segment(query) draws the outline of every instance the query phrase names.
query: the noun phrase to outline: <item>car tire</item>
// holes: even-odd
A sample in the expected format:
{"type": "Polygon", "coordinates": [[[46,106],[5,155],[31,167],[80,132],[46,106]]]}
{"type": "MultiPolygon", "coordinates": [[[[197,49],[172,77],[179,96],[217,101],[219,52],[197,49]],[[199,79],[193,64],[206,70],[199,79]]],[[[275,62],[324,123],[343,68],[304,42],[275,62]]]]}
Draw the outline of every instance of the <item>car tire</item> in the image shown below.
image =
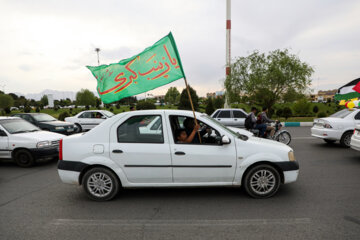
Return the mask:
{"type": "Polygon", "coordinates": [[[80,124],[76,123],[74,124],[75,126],[75,133],[79,133],[82,132],[82,128],[80,124]]]}
{"type": "Polygon", "coordinates": [[[325,142],[329,144],[332,144],[336,142],[336,140],[324,139],[325,142]]]}
{"type": "Polygon", "coordinates": [[[35,163],[34,157],[32,155],[28,150],[24,149],[20,149],[15,152],[13,157],[16,164],[21,167],[25,168],[32,167],[35,163]]]}
{"type": "Polygon", "coordinates": [[[340,144],[344,147],[349,148],[350,146],[351,136],[352,138],[353,132],[351,131],[347,131],[349,132],[345,132],[342,136],[340,140],[340,144]]]}
{"type": "Polygon", "coordinates": [[[110,170],[105,168],[100,167],[96,167],[87,171],[84,175],[82,183],[83,183],[83,187],[88,197],[93,200],[98,201],[107,201],[112,199],[118,194],[120,187],[120,183],[116,175],[110,170]]]}
{"type": "Polygon", "coordinates": [[[275,168],[270,165],[266,164],[262,164],[253,167],[247,172],[244,178],[243,184],[246,191],[251,197],[261,199],[268,198],[274,195],[278,191],[280,184],[281,178],[279,172],[275,168]]]}

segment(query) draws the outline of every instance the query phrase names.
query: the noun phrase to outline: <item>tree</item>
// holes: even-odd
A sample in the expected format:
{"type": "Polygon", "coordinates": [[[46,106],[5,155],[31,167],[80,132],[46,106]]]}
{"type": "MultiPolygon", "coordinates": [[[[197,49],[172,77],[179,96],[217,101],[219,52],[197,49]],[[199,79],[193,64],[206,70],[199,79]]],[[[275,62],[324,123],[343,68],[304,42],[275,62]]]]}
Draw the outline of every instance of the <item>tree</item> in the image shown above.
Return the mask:
{"type": "Polygon", "coordinates": [[[286,120],[290,117],[292,116],[292,110],[288,107],[284,107],[282,114],[282,115],[286,120]]]}
{"type": "Polygon", "coordinates": [[[293,108],[295,112],[298,116],[305,116],[309,115],[310,111],[311,104],[305,99],[301,99],[295,103],[293,108]]]}
{"type": "Polygon", "coordinates": [[[317,105],[316,104],[313,108],[313,111],[315,114],[318,113],[319,109],[317,105]]]}
{"type": "Polygon", "coordinates": [[[167,92],[165,96],[165,102],[167,102],[171,105],[177,104],[179,102],[176,102],[180,99],[177,97],[181,94],[180,93],[177,89],[176,87],[170,87],[167,92]]]}
{"type": "Polygon", "coordinates": [[[142,100],[138,102],[136,106],[137,111],[138,110],[141,110],[156,109],[156,105],[153,102],[149,101],[142,100]]]}
{"type": "Polygon", "coordinates": [[[226,79],[224,83],[230,102],[240,101],[246,99],[250,104],[254,104],[264,106],[270,108],[278,101],[291,89],[296,89],[298,93],[304,93],[310,84],[311,82],[311,76],[314,71],[312,67],[306,63],[301,61],[298,56],[292,54],[286,49],[284,50],[275,50],[270,52],[266,55],[257,51],[245,57],[238,57],[235,62],[231,65],[231,74],[226,79]]]}
{"type": "Polygon", "coordinates": [[[216,97],[214,101],[214,105],[215,109],[223,108],[224,104],[224,98],[220,97],[216,97]]]}
{"type": "Polygon", "coordinates": [[[48,103],[48,99],[47,95],[43,95],[41,99],[40,100],[40,101],[42,105],[42,106],[46,106],[50,103],[48,103]]]}
{"type": "MultiPolygon", "coordinates": [[[[187,92],[186,88],[181,92],[180,97],[180,99],[178,109],[187,110],[192,110],[191,106],[187,92]]],[[[195,90],[189,86],[189,89],[191,97],[194,107],[195,111],[197,111],[199,107],[198,100],[199,99],[195,90]]]]}
{"type": "Polygon", "coordinates": [[[284,102],[294,102],[305,97],[305,95],[296,91],[295,89],[291,88],[286,91],[282,97],[282,98],[284,102]]]}
{"type": "Polygon", "coordinates": [[[13,106],[14,105],[14,101],[12,97],[6,94],[0,94],[0,109],[4,111],[4,110],[13,106]]]}
{"type": "Polygon", "coordinates": [[[206,104],[205,112],[209,115],[210,115],[215,111],[212,98],[208,98],[206,104]]]}
{"type": "Polygon", "coordinates": [[[81,89],[81,91],[77,92],[76,97],[76,99],[77,105],[94,106],[96,105],[96,98],[94,94],[94,93],[87,89],[81,89]]]}

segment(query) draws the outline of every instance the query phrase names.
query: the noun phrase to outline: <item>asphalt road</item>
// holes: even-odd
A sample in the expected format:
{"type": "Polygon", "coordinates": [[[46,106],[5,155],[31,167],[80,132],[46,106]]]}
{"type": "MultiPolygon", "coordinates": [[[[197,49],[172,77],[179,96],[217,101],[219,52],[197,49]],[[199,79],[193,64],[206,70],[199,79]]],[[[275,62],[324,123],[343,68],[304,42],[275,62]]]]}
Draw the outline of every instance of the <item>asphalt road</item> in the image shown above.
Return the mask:
{"type": "Polygon", "coordinates": [[[360,239],[360,152],[342,148],[338,144],[328,145],[319,140],[310,137],[310,128],[288,128],[294,138],[291,145],[300,164],[300,176],[296,183],[281,186],[277,195],[269,199],[258,200],[248,197],[245,192],[237,188],[146,189],[137,189],[125,190],[113,201],[101,203],[91,201],[84,194],[81,187],[62,184],[57,174],[55,162],[44,163],[30,169],[23,169],[9,163],[0,163],[0,239],[115,239],[324,239],[360,239]]]}

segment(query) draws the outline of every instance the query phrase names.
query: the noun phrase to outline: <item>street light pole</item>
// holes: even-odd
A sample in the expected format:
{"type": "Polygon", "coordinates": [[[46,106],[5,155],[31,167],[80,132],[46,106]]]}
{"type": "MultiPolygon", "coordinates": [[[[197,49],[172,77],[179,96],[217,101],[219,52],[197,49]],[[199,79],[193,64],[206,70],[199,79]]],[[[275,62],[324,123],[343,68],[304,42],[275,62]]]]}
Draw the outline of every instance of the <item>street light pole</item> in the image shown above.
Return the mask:
{"type": "Polygon", "coordinates": [[[98,65],[100,65],[99,58],[99,56],[100,48],[95,48],[95,50],[97,53],[98,65]]]}
{"type": "MultiPolygon", "coordinates": [[[[230,75],[231,71],[231,67],[230,69],[231,63],[231,0],[226,0],[226,78],[230,75]]],[[[229,107],[228,102],[228,98],[225,94],[225,102],[224,107],[227,108],[229,107]]]]}

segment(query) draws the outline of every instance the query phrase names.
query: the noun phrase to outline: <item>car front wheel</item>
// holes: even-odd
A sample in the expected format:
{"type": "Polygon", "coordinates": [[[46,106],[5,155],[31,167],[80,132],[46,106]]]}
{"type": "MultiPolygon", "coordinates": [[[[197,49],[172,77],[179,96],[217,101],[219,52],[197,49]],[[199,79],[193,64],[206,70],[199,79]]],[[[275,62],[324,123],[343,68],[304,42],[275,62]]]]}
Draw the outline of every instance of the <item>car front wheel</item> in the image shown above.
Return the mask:
{"type": "Polygon", "coordinates": [[[82,132],[82,128],[80,124],[76,123],[75,124],[74,130],[77,134],[78,133],[82,132]]]}
{"type": "Polygon", "coordinates": [[[345,132],[342,136],[340,140],[340,144],[344,147],[349,148],[350,146],[351,138],[353,134],[353,132],[351,131],[347,131],[349,132],[345,132]]]}
{"type": "Polygon", "coordinates": [[[24,149],[19,149],[21,150],[17,150],[14,155],[14,160],[17,165],[21,167],[26,168],[33,166],[35,163],[34,157],[32,155],[28,150],[24,149]]]}
{"type": "Polygon", "coordinates": [[[243,183],[246,191],[251,197],[256,198],[268,198],[274,195],[278,190],[280,186],[280,175],[278,171],[273,167],[269,165],[265,164],[261,164],[254,167],[249,170],[246,175],[243,183]]]}
{"type": "Polygon", "coordinates": [[[86,172],[83,178],[84,179],[83,183],[83,187],[86,193],[92,200],[99,201],[107,201],[113,199],[117,194],[119,190],[120,184],[118,179],[116,175],[111,171],[105,168],[99,167],[95,167],[97,168],[93,168],[86,172]]]}

